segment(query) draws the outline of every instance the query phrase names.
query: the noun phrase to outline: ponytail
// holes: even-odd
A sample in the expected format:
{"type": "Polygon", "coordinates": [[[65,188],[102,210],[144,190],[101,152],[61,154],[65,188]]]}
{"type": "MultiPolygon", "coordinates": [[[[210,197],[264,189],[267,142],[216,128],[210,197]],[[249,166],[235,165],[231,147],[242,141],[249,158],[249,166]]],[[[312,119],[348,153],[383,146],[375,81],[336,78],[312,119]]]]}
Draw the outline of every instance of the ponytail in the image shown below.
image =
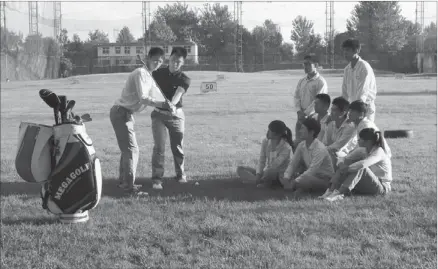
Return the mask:
{"type": "Polygon", "coordinates": [[[288,142],[291,147],[294,147],[292,135],[292,132],[290,128],[286,127],[285,128],[285,132],[282,136],[282,138],[283,138],[288,142]]]}
{"type": "Polygon", "coordinates": [[[373,129],[374,128],[366,128],[362,130],[361,130],[359,134],[359,137],[365,140],[374,142],[373,143],[373,146],[376,146],[381,147],[386,153],[387,149],[385,147],[384,138],[381,132],[373,129]]]}
{"type": "Polygon", "coordinates": [[[374,145],[381,147],[386,153],[386,150],[383,139],[384,139],[382,133],[379,131],[375,131],[374,136],[375,137],[374,141],[374,145]]]}

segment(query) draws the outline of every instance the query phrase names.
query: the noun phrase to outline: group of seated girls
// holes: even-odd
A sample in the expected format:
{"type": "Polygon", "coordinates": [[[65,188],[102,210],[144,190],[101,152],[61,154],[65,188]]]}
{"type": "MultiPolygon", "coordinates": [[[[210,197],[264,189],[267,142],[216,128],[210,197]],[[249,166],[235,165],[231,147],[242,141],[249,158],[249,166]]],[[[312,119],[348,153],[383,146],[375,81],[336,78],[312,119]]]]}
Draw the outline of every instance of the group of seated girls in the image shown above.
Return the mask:
{"type": "Polygon", "coordinates": [[[364,102],[360,101],[349,102],[341,97],[335,98],[332,102],[327,94],[318,94],[315,101],[315,113],[302,121],[302,127],[297,135],[297,139],[293,141],[291,131],[283,121],[275,120],[269,124],[266,136],[262,142],[259,161],[256,169],[241,166],[237,167],[237,173],[242,180],[255,182],[258,187],[269,187],[280,186],[295,193],[312,192],[318,192],[322,194],[319,198],[329,201],[339,200],[352,193],[374,195],[384,195],[390,191],[392,178],[391,151],[382,134],[374,123],[366,118],[368,107],[364,102]],[[330,107],[330,121],[326,119],[330,107]]]}

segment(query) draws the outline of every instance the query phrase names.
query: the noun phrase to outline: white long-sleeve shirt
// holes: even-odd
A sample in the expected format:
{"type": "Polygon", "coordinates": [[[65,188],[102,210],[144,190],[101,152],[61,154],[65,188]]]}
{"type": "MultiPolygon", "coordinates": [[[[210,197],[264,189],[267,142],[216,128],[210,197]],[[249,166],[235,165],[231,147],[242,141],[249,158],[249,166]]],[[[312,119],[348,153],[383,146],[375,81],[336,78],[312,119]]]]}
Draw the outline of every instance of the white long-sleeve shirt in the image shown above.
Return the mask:
{"type": "Polygon", "coordinates": [[[288,165],[290,156],[292,151],[292,149],[288,142],[284,139],[281,139],[280,143],[274,148],[270,139],[264,138],[262,141],[258,166],[257,165],[256,174],[261,173],[270,168],[278,170],[280,174],[284,173],[288,165]]]}
{"type": "Polygon", "coordinates": [[[367,62],[360,57],[359,58],[353,69],[351,66],[351,61],[344,69],[342,88],[342,96],[350,102],[350,103],[357,100],[361,100],[366,103],[370,105],[370,110],[375,110],[374,106],[374,102],[376,98],[377,92],[376,80],[374,72],[372,68],[368,62],[367,62]]]}
{"type": "MultiPolygon", "coordinates": [[[[153,105],[156,100],[160,98],[157,93],[159,93],[159,90],[152,76],[145,66],[144,67],[138,68],[131,72],[126,81],[120,97],[115,102],[115,104],[124,107],[129,110],[133,112],[140,112],[145,109],[149,105],[153,105]]],[[[165,100],[162,96],[161,99],[165,100]]]]}
{"type": "Polygon", "coordinates": [[[326,130],[325,135],[322,141],[327,147],[330,150],[335,150],[336,152],[344,150],[350,140],[353,139],[356,134],[356,127],[353,122],[349,122],[347,117],[338,129],[335,121],[331,121],[328,125],[326,130]]]}
{"type": "MultiPolygon", "coordinates": [[[[328,125],[327,120],[330,114],[328,112],[325,116],[320,119],[319,118],[320,128],[321,126],[320,132],[316,138],[322,142],[325,135],[326,130],[328,125]]],[[[310,117],[318,121],[318,114],[316,113],[314,113],[310,115],[310,117]]]]}
{"type": "Polygon", "coordinates": [[[303,162],[308,169],[302,174],[295,179],[298,183],[305,175],[311,176],[332,178],[334,171],[332,161],[328,151],[323,143],[315,138],[311,145],[307,148],[306,141],[302,141],[298,146],[295,152],[291,157],[290,162],[284,174],[284,178],[288,179],[298,170],[301,163],[303,162]]]}
{"type": "Polygon", "coordinates": [[[316,95],[322,93],[328,93],[327,84],[324,78],[316,71],[316,75],[310,79],[307,76],[299,80],[295,92],[294,96],[294,100],[295,108],[297,112],[303,110],[306,116],[310,116],[314,111],[314,103],[316,95]]]}

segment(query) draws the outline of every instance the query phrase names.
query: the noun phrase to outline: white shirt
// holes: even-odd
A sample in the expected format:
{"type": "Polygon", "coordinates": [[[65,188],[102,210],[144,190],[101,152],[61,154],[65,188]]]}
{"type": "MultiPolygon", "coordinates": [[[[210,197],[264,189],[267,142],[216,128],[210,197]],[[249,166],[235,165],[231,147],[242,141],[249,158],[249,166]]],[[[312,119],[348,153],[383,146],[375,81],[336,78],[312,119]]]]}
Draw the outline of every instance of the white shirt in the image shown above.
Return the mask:
{"type": "Polygon", "coordinates": [[[255,173],[260,173],[265,171],[270,168],[278,170],[281,175],[286,170],[292,150],[291,146],[289,144],[285,139],[281,139],[280,143],[274,148],[271,141],[266,138],[263,138],[261,148],[259,162],[255,173]]]}
{"type": "Polygon", "coordinates": [[[334,171],[332,163],[331,158],[328,151],[323,143],[316,138],[308,148],[305,141],[300,142],[295,152],[291,158],[290,162],[284,174],[284,178],[290,178],[297,170],[302,162],[304,163],[307,168],[307,170],[302,174],[295,179],[298,183],[302,178],[304,176],[311,176],[331,178],[334,174],[334,171]]]}
{"type": "Polygon", "coordinates": [[[334,120],[329,123],[326,130],[325,135],[322,141],[327,147],[328,149],[332,149],[336,150],[336,152],[344,150],[350,140],[354,138],[356,134],[356,127],[353,122],[349,122],[347,117],[338,129],[334,120]]]}
{"type": "Polygon", "coordinates": [[[310,79],[307,76],[299,80],[295,91],[294,98],[294,102],[296,111],[304,110],[304,113],[309,117],[314,111],[314,103],[316,95],[322,93],[328,93],[327,84],[324,78],[316,71],[316,75],[310,79]]]}
{"type": "MultiPolygon", "coordinates": [[[[323,141],[324,136],[328,125],[327,122],[327,120],[330,114],[328,112],[326,115],[319,120],[321,129],[320,128],[320,133],[318,135],[317,139],[321,141],[323,141]]],[[[311,115],[310,116],[310,117],[318,121],[318,115],[319,114],[315,113],[311,115]]]]}
{"type": "Polygon", "coordinates": [[[366,103],[370,105],[370,109],[374,111],[374,100],[376,99],[377,91],[376,80],[375,75],[372,68],[368,62],[367,62],[360,57],[359,58],[353,69],[351,66],[351,61],[344,69],[343,81],[342,88],[342,96],[350,102],[350,103],[357,100],[361,100],[366,103]]]}
{"type": "Polygon", "coordinates": [[[115,104],[124,107],[129,110],[133,112],[140,112],[150,105],[155,102],[156,96],[153,94],[160,91],[159,90],[152,76],[146,67],[136,68],[133,72],[131,72],[126,81],[120,98],[115,101],[115,104]]]}

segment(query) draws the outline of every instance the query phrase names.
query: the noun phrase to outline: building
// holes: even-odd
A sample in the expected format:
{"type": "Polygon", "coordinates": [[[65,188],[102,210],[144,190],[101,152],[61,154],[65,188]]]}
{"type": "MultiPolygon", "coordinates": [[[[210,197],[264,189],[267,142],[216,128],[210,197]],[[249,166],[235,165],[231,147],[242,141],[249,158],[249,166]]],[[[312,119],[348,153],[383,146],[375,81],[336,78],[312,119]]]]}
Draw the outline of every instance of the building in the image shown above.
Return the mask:
{"type": "Polygon", "coordinates": [[[125,44],[114,43],[100,44],[96,45],[97,51],[97,60],[95,66],[126,66],[140,64],[137,60],[137,55],[144,56],[151,47],[161,47],[165,52],[166,59],[169,57],[173,47],[183,47],[187,49],[188,55],[186,60],[187,64],[198,64],[198,47],[196,43],[190,40],[173,42],[171,45],[164,42],[154,42],[151,44],[144,44],[142,38],[138,42],[125,44]]]}

